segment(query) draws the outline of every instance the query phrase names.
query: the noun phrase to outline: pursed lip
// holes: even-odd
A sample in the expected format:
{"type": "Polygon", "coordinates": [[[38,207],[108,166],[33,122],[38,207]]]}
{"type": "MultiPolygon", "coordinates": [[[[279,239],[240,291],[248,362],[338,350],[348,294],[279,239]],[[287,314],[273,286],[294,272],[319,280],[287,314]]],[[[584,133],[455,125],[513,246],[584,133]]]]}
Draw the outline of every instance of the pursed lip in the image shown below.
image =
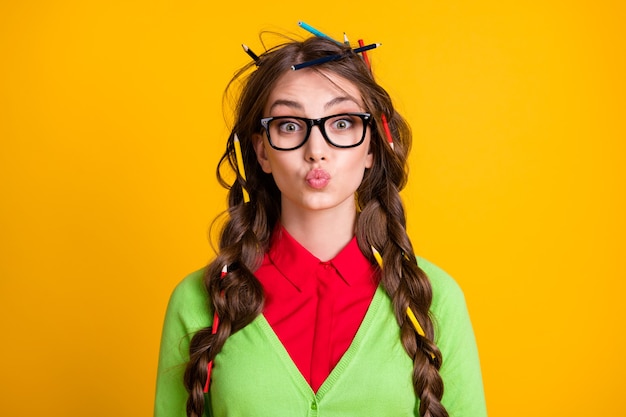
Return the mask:
{"type": "Polygon", "coordinates": [[[321,189],[325,187],[329,183],[331,178],[330,174],[326,171],[318,168],[319,169],[314,169],[308,172],[305,179],[309,186],[315,189],[321,189]]]}

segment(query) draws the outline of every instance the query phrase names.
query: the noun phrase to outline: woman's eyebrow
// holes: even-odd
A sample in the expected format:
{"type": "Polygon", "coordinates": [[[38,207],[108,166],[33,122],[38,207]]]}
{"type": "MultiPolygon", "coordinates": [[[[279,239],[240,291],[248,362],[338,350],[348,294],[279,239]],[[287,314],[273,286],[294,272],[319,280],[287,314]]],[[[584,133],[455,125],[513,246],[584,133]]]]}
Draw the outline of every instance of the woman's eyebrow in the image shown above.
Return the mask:
{"type": "Polygon", "coordinates": [[[282,99],[278,99],[272,103],[269,109],[270,113],[275,107],[280,106],[285,106],[294,109],[299,110],[303,110],[303,105],[298,102],[291,100],[282,99]]]}
{"type": "Polygon", "coordinates": [[[349,96],[338,96],[326,103],[324,106],[325,109],[328,109],[338,104],[348,101],[352,102],[360,106],[360,104],[353,98],[349,96]]]}
{"type": "MultiPolygon", "coordinates": [[[[293,100],[285,99],[276,99],[271,105],[269,109],[270,113],[275,107],[282,106],[301,111],[304,110],[304,106],[299,102],[293,100]]],[[[324,109],[328,110],[329,109],[339,104],[346,102],[351,102],[359,106],[361,104],[351,96],[339,96],[332,99],[328,102],[324,104],[324,109]]]]}

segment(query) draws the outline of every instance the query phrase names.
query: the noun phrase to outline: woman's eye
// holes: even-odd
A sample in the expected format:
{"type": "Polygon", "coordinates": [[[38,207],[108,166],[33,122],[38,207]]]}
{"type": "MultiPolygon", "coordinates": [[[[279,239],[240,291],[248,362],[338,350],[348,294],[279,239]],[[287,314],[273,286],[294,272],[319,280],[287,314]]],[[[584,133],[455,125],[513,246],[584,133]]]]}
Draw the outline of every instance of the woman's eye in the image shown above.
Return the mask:
{"type": "Polygon", "coordinates": [[[332,124],[332,128],[338,130],[344,130],[348,129],[352,126],[352,122],[350,120],[346,119],[338,119],[340,120],[335,120],[332,124]]]}
{"type": "Polygon", "coordinates": [[[291,121],[284,121],[286,122],[282,122],[279,126],[280,131],[286,133],[291,133],[299,131],[301,127],[297,122],[291,121]]]}

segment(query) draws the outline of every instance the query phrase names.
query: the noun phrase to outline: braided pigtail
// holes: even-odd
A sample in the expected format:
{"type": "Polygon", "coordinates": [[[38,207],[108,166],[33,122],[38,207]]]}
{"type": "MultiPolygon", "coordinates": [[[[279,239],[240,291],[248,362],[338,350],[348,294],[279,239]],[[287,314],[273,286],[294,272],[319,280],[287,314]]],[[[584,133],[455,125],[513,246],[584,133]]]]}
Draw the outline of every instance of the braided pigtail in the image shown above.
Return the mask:
{"type": "MultiPolygon", "coordinates": [[[[211,326],[196,332],[191,341],[189,351],[190,358],[185,373],[184,382],[189,395],[187,402],[187,417],[199,417],[203,415],[205,404],[205,392],[208,388],[207,371],[209,364],[221,350],[229,336],[241,329],[251,322],[261,313],[264,300],[262,286],[252,273],[256,270],[269,243],[270,233],[278,218],[279,199],[275,185],[259,183],[273,180],[265,174],[254,172],[245,182],[240,174],[229,188],[229,203],[228,218],[221,232],[218,255],[207,267],[204,281],[210,300],[210,304],[219,319],[219,325],[216,330],[211,326]],[[244,204],[243,197],[243,186],[249,191],[251,201],[244,204]],[[223,272],[224,265],[228,269],[223,272]]],[[[230,136],[225,153],[218,167],[218,176],[221,182],[225,182],[220,173],[221,165],[228,164],[235,173],[237,164],[234,147],[234,135],[230,136]]],[[[251,166],[254,151],[248,146],[243,146],[242,155],[246,166],[251,166]]]]}
{"type": "Polygon", "coordinates": [[[447,417],[448,413],[440,402],[443,395],[443,382],[439,372],[442,362],[441,353],[434,342],[434,326],[429,314],[432,297],[432,288],[426,274],[418,267],[412,245],[406,231],[406,218],[399,192],[405,186],[407,174],[405,163],[408,150],[409,127],[399,115],[389,108],[386,113],[394,116],[389,118],[389,126],[394,138],[394,148],[390,147],[383,139],[382,125],[372,129],[372,151],[375,155],[374,167],[365,175],[363,183],[358,192],[358,202],[361,209],[356,230],[361,251],[373,261],[380,256],[381,272],[381,284],[391,298],[396,319],[400,327],[400,338],[406,353],[413,359],[414,365],[412,378],[415,392],[420,400],[419,414],[423,417],[447,417]],[[413,324],[407,313],[414,315],[417,325],[413,324]],[[381,253],[374,256],[372,248],[381,253]]]}

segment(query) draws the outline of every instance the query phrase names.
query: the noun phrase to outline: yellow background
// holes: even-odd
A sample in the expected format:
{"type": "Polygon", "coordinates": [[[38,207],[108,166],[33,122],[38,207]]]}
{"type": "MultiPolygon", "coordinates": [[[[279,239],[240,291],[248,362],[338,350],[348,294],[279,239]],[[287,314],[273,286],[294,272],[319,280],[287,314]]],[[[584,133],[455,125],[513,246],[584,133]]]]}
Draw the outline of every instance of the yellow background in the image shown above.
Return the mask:
{"type": "Polygon", "coordinates": [[[465,1],[301,2],[145,1],[3,1],[0,10],[0,411],[2,416],[151,416],[160,330],[169,292],[185,274],[202,266],[212,255],[206,234],[210,221],[224,206],[224,193],[217,187],[213,172],[226,135],[220,97],[234,70],[248,61],[239,44],[243,42],[260,52],[259,30],[272,29],[306,35],[295,24],[301,19],[339,39],[346,30],[352,41],[383,42],[371,55],[376,75],[415,129],[410,183],[405,193],[410,231],[419,253],[446,268],[465,289],[480,350],[490,416],[624,415],[621,397],[626,370],[624,325],[625,169],[626,49],[625,8],[620,1],[465,1]]]}

